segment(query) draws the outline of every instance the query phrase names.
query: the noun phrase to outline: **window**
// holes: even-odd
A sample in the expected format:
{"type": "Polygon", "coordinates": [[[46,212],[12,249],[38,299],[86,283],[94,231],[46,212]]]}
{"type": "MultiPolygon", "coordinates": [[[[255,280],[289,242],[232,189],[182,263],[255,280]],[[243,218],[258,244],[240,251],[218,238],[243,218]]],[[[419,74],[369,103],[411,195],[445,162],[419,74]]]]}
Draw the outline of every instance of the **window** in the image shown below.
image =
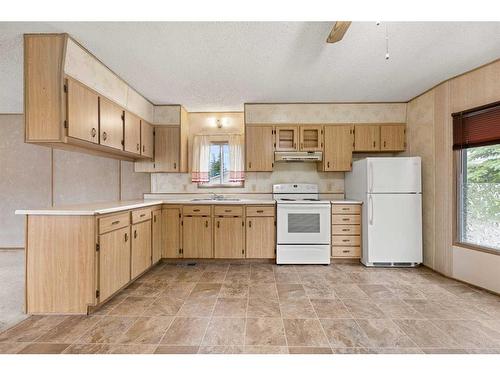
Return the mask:
{"type": "Polygon", "coordinates": [[[209,181],[205,183],[200,183],[199,187],[237,187],[242,186],[242,182],[229,182],[229,167],[230,159],[228,142],[210,142],[209,153],[209,181]]]}
{"type": "Polygon", "coordinates": [[[454,148],[457,154],[457,241],[463,244],[500,251],[500,105],[496,104],[464,112],[453,114],[453,128],[454,148]]]}

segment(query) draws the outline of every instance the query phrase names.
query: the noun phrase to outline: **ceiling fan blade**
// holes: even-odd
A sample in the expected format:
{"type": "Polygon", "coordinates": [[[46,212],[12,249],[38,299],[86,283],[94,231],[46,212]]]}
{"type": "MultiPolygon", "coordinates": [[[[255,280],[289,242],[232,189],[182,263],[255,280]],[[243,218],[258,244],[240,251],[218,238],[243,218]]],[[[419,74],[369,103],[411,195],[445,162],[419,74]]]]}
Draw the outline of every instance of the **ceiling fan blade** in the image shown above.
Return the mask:
{"type": "Polygon", "coordinates": [[[327,43],[335,43],[341,40],[348,29],[351,23],[351,21],[336,21],[334,26],[327,39],[327,43]]]}

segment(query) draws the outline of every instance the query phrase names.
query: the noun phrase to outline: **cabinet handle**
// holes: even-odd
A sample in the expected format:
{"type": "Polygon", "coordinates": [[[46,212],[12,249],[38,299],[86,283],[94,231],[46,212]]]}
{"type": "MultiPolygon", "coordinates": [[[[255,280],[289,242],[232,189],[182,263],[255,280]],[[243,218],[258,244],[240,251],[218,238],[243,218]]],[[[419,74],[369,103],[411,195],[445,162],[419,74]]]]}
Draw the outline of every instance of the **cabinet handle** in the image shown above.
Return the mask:
{"type": "Polygon", "coordinates": [[[221,222],[217,221],[217,228],[220,228],[220,223],[221,222]]]}
{"type": "Polygon", "coordinates": [[[342,221],[348,222],[349,220],[349,218],[343,218],[342,221]]]}
{"type": "Polygon", "coordinates": [[[342,242],[349,242],[351,241],[347,239],[343,239],[342,242]]]}
{"type": "Polygon", "coordinates": [[[351,230],[347,229],[342,229],[343,232],[348,232],[351,230]]]}
{"type": "Polygon", "coordinates": [[[96,135],[96,129],[94,128],[92,128],[91,133],[92,138],[94,138],[96,135]]]}
{"type": "Polygon", "coordinates": [[[110,224],[115,225],[120,223],[120,220],[116,220],[118,221],[114,221],[110,224]]]}
{"type": "Polygon", "coordinates": [[[250,161],[248,164],[248,168],[251,169],[251,167],[252,163],[250,161]]]}
{"type": "Polygon", "coordinates": [[[145,212],[144,214],[141,214],[140,217],[142,217],[146,216],[145,212]]]}
{"type": "Polygon", "coordinates": [[[103,132],[102,137],[105,142],[107,138],[107,133],[105,132],[103,132]]]}
{"type": "Polygon", "coordinates": [[[134,238],[137,238],[137,230],[134,230],[134,238]]]}
{"type": "Polygon", "coordinates": [[[153,218],[154,220],[155,223],[157,219],[156,215],[155,214],[153,218]]]}
{"type": "Polygon", "coordinates": [[[143,152],[145,152],[145,145],[143,145],[143,152]]]}
{"type": "Polygon", "coordinates": [[[129,241],[128,240],[128,233],[125,233],[124,238],[125,242],[129,241]]]}
{"type": "Polygon", "coordinates": [[[259,213],[263,213],[265,211],[263,210],[258,210],[255,212],[259,213]]]}
{"type": "Polygon", "coordinates": [[[178,163],[174,162],[174,170],[177,169],[177,164],[178,163]]]}
{"type": "Polygon", "coordinates": [[[327,164],[327,168],[330,168],[330,163],[328,160],[327,164]]]}
{"type": "Polygon", "coordinates": [[[344,250],[341,252],[345,253],[349,253],[351,251],[348,250],[344,250]]]}
{"type": "Polygon", "coordinates": [[[233,211],[229,209],[226,209],[225,212],[229,212],[228,213],[233,211]]]}
{"type": "Polygon", "coordinates": [[[249,222],[249,228],[253,227],[252,226],[252,222],[250,220],[249,222]]]}
{"type": "Polygon", "coordinates": [[[373,146],[375,149],[376,143],[376,141],[373,141],[373,146]]]}
{"type": "Polygon", "coordinates": [[[384,141],[383,146],[385,149],[386,145],[386,141],[384,141]]]}
{"type": "Polygon", "coordinates": [[[140,151],[140,146],[138,142],[136,145],[136,150],[139,151],[140,151]]]}
{"type": "Polygon", "coordinates": [[[194,209],[193,212],[198,212],[201,210],[199,209],[194,209]]]}
{"type": "Polygon", "coordinates": [[[347,207],[343,207],[342,209],[343,211],[347,211],[350,209],[347,207]]]}
{"type": "Polygon", "coordinates": [[[208,219],[205,223],[205,227],[209,228],[208,227],[208,219]]]}

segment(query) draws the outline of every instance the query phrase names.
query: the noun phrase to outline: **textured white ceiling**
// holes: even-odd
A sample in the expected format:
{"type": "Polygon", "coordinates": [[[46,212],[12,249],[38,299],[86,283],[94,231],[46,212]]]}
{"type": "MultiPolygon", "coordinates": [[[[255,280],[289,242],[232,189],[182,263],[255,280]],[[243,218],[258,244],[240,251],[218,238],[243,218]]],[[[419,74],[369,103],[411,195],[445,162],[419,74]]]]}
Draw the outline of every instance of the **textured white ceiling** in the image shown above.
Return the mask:
{"type": "Polygon", "coordinates": [[[500,22],[491,23],[407,22],[388,23],[390,59],[385,61],[385,22],[378,26],[373,22],[354,22],[340,43],[328,45],[325,41],[333,22],[253,22],[218,23],[214,22],[100,23],[31,23],[0,23],[0,113],[22,112],[22,34],[28,32],[68,32],[118,74],[155,104],[181,103],[190,111],[215,111],[242,110],[244,102],[386,101],[406,101],[445,79],[500,57],[500,22]]]}

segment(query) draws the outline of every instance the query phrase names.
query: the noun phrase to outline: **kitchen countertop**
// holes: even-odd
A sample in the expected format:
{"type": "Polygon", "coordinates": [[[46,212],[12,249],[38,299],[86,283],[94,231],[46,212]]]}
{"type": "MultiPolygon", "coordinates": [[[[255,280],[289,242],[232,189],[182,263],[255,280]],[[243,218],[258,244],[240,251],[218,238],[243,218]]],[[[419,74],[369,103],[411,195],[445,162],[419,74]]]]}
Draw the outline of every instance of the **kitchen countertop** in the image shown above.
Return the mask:
{"type": "MultiPolygon", "coordinates": [[[[147,207],[164,204],[176,204],[215,205],[274,205],[275,201],[269,197],[253,198],[239,198],[239,200],[201,200],[193,201],[193,198],[179,197],[166,197],[162,199],[151,199],[107,202],[102,203],[80,204],[54,207],[39,209],[22,209],[14,211],[16,215],[33,215],[88,216],[99,215],[128,210],[147,207]]],[[[362,201],[348,200],[332,200],[331,203],[336,204],[362,204],[362,201]]]]}

